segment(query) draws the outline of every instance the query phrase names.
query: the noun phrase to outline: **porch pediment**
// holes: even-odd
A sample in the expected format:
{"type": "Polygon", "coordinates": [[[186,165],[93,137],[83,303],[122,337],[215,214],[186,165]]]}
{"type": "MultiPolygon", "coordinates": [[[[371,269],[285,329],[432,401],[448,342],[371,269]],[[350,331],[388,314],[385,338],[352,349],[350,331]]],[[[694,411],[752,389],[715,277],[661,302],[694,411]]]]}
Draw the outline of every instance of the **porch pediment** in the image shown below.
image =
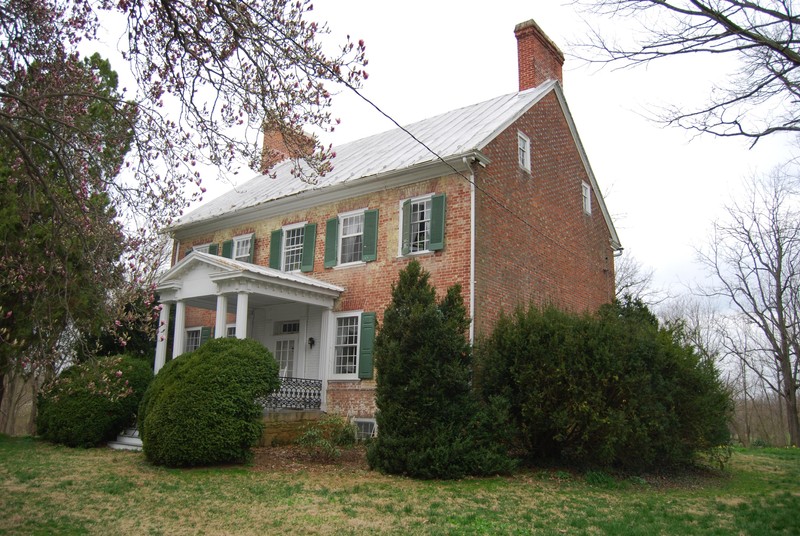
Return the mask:
{"type": "Polygon", "coordinates": [[[298,302],[332,308],[334,302],[345,289],[304,275],[285,272],[245,262],[230,259],[202,252],[192,252],[160,277],[156,286],[162,301],[183,301],[190,305],[214,310],[217,295],[226,294],[248,293],[252,304],[268,305],[287,302],[298,302]]]}

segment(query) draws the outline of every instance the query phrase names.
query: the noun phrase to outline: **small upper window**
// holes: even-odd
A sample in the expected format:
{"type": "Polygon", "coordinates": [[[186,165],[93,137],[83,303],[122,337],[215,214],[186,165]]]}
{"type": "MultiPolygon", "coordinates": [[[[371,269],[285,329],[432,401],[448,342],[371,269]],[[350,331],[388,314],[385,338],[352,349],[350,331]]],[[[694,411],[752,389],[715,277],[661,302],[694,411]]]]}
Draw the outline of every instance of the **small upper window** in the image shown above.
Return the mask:
{"type": "Polygon", "coordinates": [[[364,212],[360,212],[362,213],[343,216],[340,219],[341,230],[339,250],[340,254],[339,264],[358,262],[362,261],[363,255],[364,212]]]}
{"type": "Polygon", "coordinates": [[[209,253],[209,248],[211,244],[203,244],[205,245],[194,246],[192,249],[193,251],[205,253],[209,253]]]}
{"type": "Polygon", "coordinates": [[[401,230],[400,253],[404,255],[441,250],[444,246],[445,202],[445,194],[436,194],[403,201],[401,215],[401,230]]]}
{"type": "Polygon", "coordinates": [[[525,170],[531,172],[531,162],[530,141],[528,137],[521,132],[518,132],[518,154],[519,166],[525,170]]]}
{"type": "Polygon", "coordinates": [[[245,236],[235,237],[233,247],[233,260],[248,262],[251,260],[251,252],[253,236],[251,235],[247,235],[245,236]]]}
{"type": "Polygon", "coordinates": [[[590,186],[586,182],[582,182],[582,205],[584,213],[591,215],[591,204],[592,206],[591,197],[591,190],[590,186]]]}
{"type": "Polygon", "coordinates": [[[301,270],[304,237],[304,226],[284,229],[283,271],[287,272],[301,270]]]}

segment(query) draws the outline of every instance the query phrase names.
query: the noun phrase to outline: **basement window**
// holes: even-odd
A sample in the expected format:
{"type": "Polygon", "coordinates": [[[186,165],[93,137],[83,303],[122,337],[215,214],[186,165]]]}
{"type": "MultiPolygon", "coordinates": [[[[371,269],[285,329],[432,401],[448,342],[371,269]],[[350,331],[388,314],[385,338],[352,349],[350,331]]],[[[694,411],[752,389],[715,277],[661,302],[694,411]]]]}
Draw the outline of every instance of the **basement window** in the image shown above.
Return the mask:
{"type": "Polygon", "coordinates": [[[377,427],[375,419],[353,419],[353,422],[356,428],[356,440],[361,441],[377,437],[377,427]]]}

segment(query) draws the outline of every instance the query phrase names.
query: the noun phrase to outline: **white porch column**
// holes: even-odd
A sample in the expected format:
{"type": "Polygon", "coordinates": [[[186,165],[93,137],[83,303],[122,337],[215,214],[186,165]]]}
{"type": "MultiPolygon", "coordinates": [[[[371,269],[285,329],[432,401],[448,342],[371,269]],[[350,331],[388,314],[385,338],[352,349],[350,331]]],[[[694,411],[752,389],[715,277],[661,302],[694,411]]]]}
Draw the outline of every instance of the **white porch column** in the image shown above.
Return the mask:
{"type": "Polygon", "coordinates": [[[219,294],[217,297],[216,311],[215,338],[223,338],[227,336],[227,296],[223,294],[219,294]]]}
{"type": "Polygon", "coordinates": [[[158,373],[160,369],[164,366],[166,358],[167,341],[169,330],[169,319],[171,306],[169,302],[163,302],[161,305],[158,330],[157,331],[157,339],[155,360],[154,367],[154,374],[158,373]]]}
{"type": "Polygon", "coordinates": [[[332,370],[332,364],[334,352],[335,338],[335,324],[333,311],[329,308],[324,308],[321,313],[321,328],[319,346],[320,359],[319,366],[319,372],[322,383],[321,400],[321,411],[327,411],[327,380],[329,375],[332,370]]]}
{"type": "Polygon", "coordinates": [[[173,345],[173,359],[184,353],[185,327],[185,302],[181,300],[176,301],[175,322],[175,327],[173,345]]]}
{"type": "Polygon", "coordinates": [[[236,338],[241,339],[245,339],[247,330],[247,319],[249,295],[247,292],[239,292],[237,298],[236,325],[236,338]]]}

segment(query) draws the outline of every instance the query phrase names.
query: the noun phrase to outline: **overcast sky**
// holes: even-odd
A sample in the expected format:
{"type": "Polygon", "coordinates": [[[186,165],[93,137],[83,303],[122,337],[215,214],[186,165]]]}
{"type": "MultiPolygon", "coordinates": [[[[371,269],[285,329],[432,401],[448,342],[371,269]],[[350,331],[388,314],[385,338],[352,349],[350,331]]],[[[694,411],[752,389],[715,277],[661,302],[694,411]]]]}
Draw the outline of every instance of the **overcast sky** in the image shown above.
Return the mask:
{"type": "MultiPolygon", "coordinates": [[[[733,66],[717,57],[672,59],[633,70],[601,69],[570,56],[572,43],[586,39],[588,21],[573,5],[556,0],[517,1],[495,0],[488,2],[439,0],[388,2],[381,0],[317,0],[309,19],[327,22],[331,30],[330,44],[343,43],[345,34],[366,41],[369,77],[361,92],[402,125],[518,90],[516,43],[512,30],[516,24],[533,18],[567,56],[564,68],[564,90],[576,125],[626,252],[655,270],[657,284],[678,293],[697,276],[694,248],[705,243],[712,220],[720,215],[721,205],[731,199],[745,176],[766,172],[791,157],[794,137],[764,139],[752,150],[744,140],[691,137],[685,130],[663,127],[646,118],[665,105],[704,102],[714,78],[722,78],[733,66]]],[[[394,128],[392,124],[354,94],[343,88],[334,99],[333,115],[343,121],[334,134],[324,137],[323,142],[338,144],[394,128]]],[[[631,30],[621,20],[606,21],[604,30],[629,35],[631,30]]],[[[208,201],[231,187],[206,181],[208,201]]],[[[236,180],[243,182],[255,174],[242,172],[236,180]]],[[[121,72],[125,65],[114,65],[121,72]]]]}

